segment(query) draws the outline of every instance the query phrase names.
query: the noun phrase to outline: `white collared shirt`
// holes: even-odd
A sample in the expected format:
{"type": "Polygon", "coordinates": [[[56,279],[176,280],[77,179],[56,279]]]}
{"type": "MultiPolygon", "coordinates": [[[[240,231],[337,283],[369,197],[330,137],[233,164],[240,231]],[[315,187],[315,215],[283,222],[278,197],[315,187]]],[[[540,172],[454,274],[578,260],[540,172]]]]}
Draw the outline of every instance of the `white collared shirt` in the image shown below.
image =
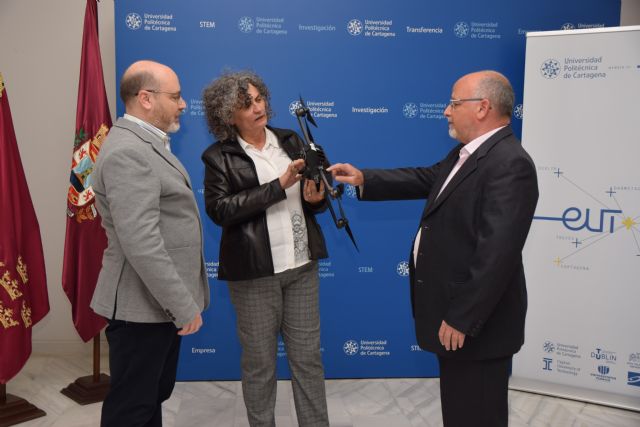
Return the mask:
{"type": "MultiPolygon", "coordinates": [[[[461,154],[464,150],[467,154],[466,158],[470,157],[481,145],[483,143],[505,126],[503,126],[492,130],[476,138],[465,145],[460,151],[461,154]]],[[[434,201],[439,197],[441,193],[461,167],[461,164],[456,164],[449,174],[434,201]]],[[[417,259],[422,227],[419,227],[414,243],[413,253],[414,263],[415,267],[417,264],[417,259]]]]}
{"type": "Polygon", "coordinates": [[[147,122],[132,115],[125,113],[122,117],[137,124],[144,129],[155,135],[159,137],[164,144],[165,148],[169,151],[171,151],[170,144],[170,139],[169,135],[165,132],[147,122]]]}
{"type": "MultiPolygon", "coordinates": [[[[300,185],[295,184],[285,190],[286,195],[285,199],[267,208],[266,212],[267,226],[272,257],[275,273],[298,267],[309,262],[308,235],[302,206],[300,185]]],[[[276,135],[265,127],[266,135],[266,141],[261,151],[238,136],[237,140],[247,155],[251,158],[254,163],[260,185],[268,183],[280,177],[291,163],[291,159],[279,145],[276,135]]]]}

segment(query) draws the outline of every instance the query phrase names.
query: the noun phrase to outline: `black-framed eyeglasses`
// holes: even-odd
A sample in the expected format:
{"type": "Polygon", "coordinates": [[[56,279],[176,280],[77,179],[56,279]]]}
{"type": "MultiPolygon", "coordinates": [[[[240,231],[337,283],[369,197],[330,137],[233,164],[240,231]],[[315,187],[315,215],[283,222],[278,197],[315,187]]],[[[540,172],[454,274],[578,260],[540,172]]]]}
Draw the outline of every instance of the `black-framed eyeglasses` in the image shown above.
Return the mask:
{"type": "Polygon", "coordinates": [[[481,101],[487,98],[467,98],[465,99],[450,99],[448,105],[452,109],[456,109],[454,108],[464,102],[477,101],[481,101]]]}
{"type": "MultiPolygon", "coordinates": [[[[173,92],[169,92],[150,89],[142,89],[139,91],[144,91],[156,94],[166,94],[170,96],[168,97],[174,101],[174,102],[179,103],[182,98],[181,93],[181,91],[173,92]]],[[[140,93],[139,92],[135,94],[136,96],[140,93]]]]}

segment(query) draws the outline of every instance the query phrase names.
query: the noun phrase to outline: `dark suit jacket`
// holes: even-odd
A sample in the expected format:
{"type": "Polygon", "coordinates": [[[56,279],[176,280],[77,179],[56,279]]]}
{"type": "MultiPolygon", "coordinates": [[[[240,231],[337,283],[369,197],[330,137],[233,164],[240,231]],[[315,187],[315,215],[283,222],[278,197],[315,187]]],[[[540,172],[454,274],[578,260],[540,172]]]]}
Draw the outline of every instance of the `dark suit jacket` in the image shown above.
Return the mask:
{"type": "Polygon", "coordinates": [[[422,230],[417,263],[413,265],[413,244],[411,250],[411,299],[418,343],[424,349],[446,357],[477,360],[507,356],[516,353],[524,343],[524,329],[527,301],[525,279],[521,253],[530,227],[538,197],[537,178],[534,164],[508,125],[486,140],[467,160],[438,197],[434,199],[457,160],[462,144],[457,145],[441,162],[427,168],[414,168],[363,170],[365,179],[362,200],[428,199],[420,221],[422,230]],[[438,333],[442,320],[467,335],[463,349],[447,352],[439,342],[438,333]]]}

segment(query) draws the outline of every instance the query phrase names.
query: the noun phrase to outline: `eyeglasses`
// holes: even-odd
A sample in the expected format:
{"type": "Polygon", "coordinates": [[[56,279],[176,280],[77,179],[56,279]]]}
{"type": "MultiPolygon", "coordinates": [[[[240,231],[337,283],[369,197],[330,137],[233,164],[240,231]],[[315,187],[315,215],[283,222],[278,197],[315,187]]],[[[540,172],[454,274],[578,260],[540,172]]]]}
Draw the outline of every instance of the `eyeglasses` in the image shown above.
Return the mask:
{"type": "Polygon", "coordinates": [[[453,110],[457,106],[464,102],[473,101],[481,101],[487,98],[467,98],[465,99],[450,99],[449,102],[448,106],[453,110]]]}
{"type": "MultiPolygon", "coordinates": [[[[141,91],[145,91],[156,94],[165,94],[169,95],[169,98],[174,101],[174,102],[179,103],[182,98],[181,93],[181,91],[173,92],[160,91],[156,90],[148,89],[141,89],[141,91]]],[[[135,94],[137,96],[139,92],[135,94]]]]}

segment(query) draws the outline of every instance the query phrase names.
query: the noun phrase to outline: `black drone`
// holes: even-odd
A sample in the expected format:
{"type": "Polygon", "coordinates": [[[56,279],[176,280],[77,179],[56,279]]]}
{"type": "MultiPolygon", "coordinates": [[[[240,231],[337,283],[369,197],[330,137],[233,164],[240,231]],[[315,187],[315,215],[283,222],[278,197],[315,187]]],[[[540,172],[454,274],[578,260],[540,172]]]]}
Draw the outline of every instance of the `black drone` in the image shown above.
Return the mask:
{"type": "Polygon", "coordinates": [[[344,191],[344,184],[339,184],[334,187],[331,184],[331,175],[325,170],[324,165],[326,161],[326,157],[322,148],[315,143],[309,128],[309,122],[315,127],[318,127],[303,99],[300,97],[300,105],[295,111],[296,117],[303,135],[304,143],[304,148],[301,153],[301,158],[305,159],[305,167],[301,172],[304,177],[314,181],[318,189],[321,182],[324,183],[325,195],[337,201],[340,217],[339,219],[330,200],[328,200],[328,207],[334,222],[338,229],[344,228],[355,247],[359,252],[359,250],[343,209],[341,201],[341,197],[344,191]]]}

